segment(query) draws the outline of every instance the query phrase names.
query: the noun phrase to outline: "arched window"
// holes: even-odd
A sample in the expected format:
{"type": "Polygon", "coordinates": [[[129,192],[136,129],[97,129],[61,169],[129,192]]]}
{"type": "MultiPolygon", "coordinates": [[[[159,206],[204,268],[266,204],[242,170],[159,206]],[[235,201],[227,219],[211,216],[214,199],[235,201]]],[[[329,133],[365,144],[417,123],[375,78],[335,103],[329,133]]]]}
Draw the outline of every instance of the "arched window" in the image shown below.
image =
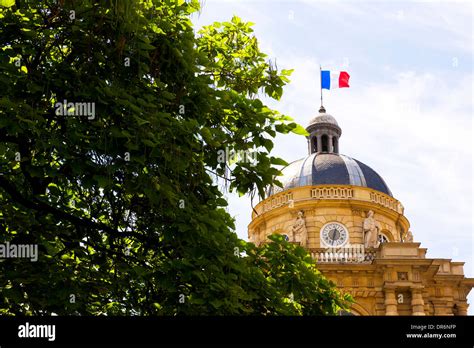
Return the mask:
{"type": "Polygon", "coordinates": [[[389,240],[387,236],[385,234],[381,233],[378,235],[378,239],[379,243],[385,243],[389,242],[389,240]]]}
{"type": "Polygon", "coordinates": [[[327,135],[323,135],[321,138],[322,144],[322,152],[328,152],[329,150],[328,141],[328,137],[327,135]]]}
{"type": "Polygon", "coordinates": [[[318,151],[317,142],[317,137],[313,137],[313,153],[318,151]]]}

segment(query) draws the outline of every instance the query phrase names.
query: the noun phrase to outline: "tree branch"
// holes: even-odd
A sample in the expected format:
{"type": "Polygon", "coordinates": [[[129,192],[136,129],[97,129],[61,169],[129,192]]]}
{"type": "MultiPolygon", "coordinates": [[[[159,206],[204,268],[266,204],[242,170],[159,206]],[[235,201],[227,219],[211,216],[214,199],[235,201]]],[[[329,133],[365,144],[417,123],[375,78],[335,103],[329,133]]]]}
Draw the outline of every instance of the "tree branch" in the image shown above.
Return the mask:
{"type": "Polygon", "coordinates": [[[105,224],[96,222],[73,215],[53,207],[33,197],[29,199],[25,197],[7,180],[2,176],[0,176],[0,187],[14,199],[14,200],[27,208],[39,211],[43,211],[51,214],[58,218],[66,220],[72,223],[76,226],[88,227],[92,229],[104,231],[116,237],[134,237],[143,241],[145,238],[140,234],[128,232],[121,232],[113,229],[105,224]]]}

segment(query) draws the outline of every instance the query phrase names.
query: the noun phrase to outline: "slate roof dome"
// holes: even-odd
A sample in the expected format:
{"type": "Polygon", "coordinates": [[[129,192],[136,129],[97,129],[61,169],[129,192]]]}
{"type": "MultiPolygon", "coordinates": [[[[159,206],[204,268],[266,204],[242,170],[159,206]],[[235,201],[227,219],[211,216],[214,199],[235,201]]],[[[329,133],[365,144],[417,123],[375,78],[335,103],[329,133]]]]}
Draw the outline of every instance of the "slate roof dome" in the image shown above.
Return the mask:
{"type": "Polygon", "coordinates": [[[283,185],[283,189],[276,186],[271,187],[268,193],[270,195],[293,188],[310,185],[326,185],[330,184],[339,185],[349,185],[367,187],[384,193],[391,196],[393,195],[383,179],[377,172],[365,164],[355,159],[341,154],[333,153],[314,153],[306,157],[298,160],[291,163],[282,170],[283,175],[277,178],[283,185]]]}
{"type": "Polygon", "coordinates": [[[292,162],[282,170],[283,175],[277,178],[283,185],[283,189],[274,185],[268,189],[268,196],[292,188],[311,185],[311,186],[322,185],[347,185],[367,187],[384,193],[393,197],[392,193],[381,176],[371,168],[365,164],[357,160],[339,153],[339,141],[342,131],[335,118],[327,113],[323,106],[319,109],[319,114],[311,119],[306,129],[310,135],[307,137],[308,143],[308,156],[302,159],[292,162]]]}

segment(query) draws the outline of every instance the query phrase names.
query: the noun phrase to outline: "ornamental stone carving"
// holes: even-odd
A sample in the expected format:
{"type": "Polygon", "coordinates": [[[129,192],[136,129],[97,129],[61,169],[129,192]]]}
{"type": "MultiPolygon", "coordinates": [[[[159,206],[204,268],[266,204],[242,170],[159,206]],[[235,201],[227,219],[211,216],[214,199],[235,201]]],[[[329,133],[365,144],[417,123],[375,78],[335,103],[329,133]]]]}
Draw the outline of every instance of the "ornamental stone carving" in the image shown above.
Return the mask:
{"type": "Polygon", "coordinates": [[[404,242],[409,242],[409,243],[413,242],[413,235],[411,231],[408,231],[405,236],[404,242]]]}
{"type": "Polygon", "coordinates": [[[374,218],[374,212],[371,210],[368,211],[367,216],[364,220],[363,224],[364,236],[364,243],[366,248],[377,248],[379,245],[379,237],[378,239],[380,229],[380,225],[374,218]]]}
{"type": "Polygon", "coordinates": [[[295,222],[292,227],[292,241],[297,242],[299,242],[302,247],[306,247],[308,238],[306,225],[303,211],[299,211],[295,222]]]}
{"type": "Polygon", "coordinates": [[[365,214],[363,210],[356,209],[352,209],[351,211],[352,215],[357,216],[364,217],[365,215],[365,214]]]}

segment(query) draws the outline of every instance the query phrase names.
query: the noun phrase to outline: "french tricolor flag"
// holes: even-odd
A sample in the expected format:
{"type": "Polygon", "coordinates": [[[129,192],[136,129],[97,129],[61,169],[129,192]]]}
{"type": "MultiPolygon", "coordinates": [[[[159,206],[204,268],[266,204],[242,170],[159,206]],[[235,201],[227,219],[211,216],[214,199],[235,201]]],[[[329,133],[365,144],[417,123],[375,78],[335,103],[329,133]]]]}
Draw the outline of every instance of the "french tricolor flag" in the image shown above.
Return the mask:
{"type": "Polygon", "coordinates": [[[347,72],[343,71],[335,71],[321,70],[321,88],[330,90],[331,89],[349,87],[349,80],[350,76],[347,72]]]}

